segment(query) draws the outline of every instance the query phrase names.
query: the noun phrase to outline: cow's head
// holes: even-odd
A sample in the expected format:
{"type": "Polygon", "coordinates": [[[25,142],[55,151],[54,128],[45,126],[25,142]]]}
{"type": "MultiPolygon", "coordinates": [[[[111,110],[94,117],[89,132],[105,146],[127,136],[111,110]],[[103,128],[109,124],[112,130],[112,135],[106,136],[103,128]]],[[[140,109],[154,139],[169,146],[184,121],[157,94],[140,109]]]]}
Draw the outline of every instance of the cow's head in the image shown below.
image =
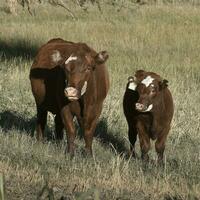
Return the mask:
{"type": "Polygon", "coordinates": [[[149,112],[153,111],[154,107],[160,102],[159,98],[161,98],[161,93],[168,85],[167,86],[168,81],[164,79],[164,80],[158,75],[152,72],[146,72],[142,70],[138,70],[133,78],[129,78],[129,82],[131,80],[133,86],[133,84],[135,85],[135,89],[138,93],[139,94],[139,98],[135,105],[136,110],[140,112],[149,112]]]}
{"type": "Polygon", "coordinates": [[[99,65],[105,63],[108,58],[108,55],[106,51],[101,51],[103,52],[98,53],[95,55],[91,55],[91,53],[89,53],[77,52],[70,55],[66,60],[64,64],[64,69],[66,76],[66,86],[64,92],[65,96],[71,101],[77,100],[83,95],[86,93],[89,79],[91,74],[97,65],[99,65]]]}

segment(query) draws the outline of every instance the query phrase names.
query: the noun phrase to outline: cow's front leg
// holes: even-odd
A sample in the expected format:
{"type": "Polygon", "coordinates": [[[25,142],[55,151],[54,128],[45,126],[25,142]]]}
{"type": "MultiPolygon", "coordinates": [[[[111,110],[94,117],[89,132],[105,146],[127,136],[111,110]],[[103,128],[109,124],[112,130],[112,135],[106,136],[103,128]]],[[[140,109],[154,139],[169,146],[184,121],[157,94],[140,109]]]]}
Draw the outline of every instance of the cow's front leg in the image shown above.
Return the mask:
{"type": "Polygon", "coordinates": [[[84,117],[84,131],[85,149],[87,154],[92,155],[92,144],[94,132],[97,124],[97,121],[100,115],[102,108],[102,103],[101,105],[91,106],[86,110],[84,117]]]}
{"type": "Polygon", "coordinates": [[[166,139],[170,129],[170,126],[167,126],[169,127],[163,129],[163,130],[159,135],[155,143],[155,147],[158,157],[157,162],[161,164],[163,163],[163,156],[165,148],[166,139]]]}
{"type": "Polygon", "coordinates": [[[85,146],[86,154],[92,155],[92,145],[93,137],[97,122],[97,120],[95,117],[93,120],[84,127],[84,134],[85,146]]]}
{"type": "Polygon", "coordinates": [[[68,106],[66,106],[62,109],[61,114],[62,120],[67,133],[67,152],[71,154],[72,156],[74,153],[75,146],[74,142],[76,134],[75,133],[75,128],[73,120],[73,117],[71,112],[68,106]]]}
{"type": "Polygon", "coordinates": [[[138,133],[139,137],[141,152],[141,158],[145,161],[149,161],[148,150],[149,152],[150,146],[150,138],[143,123],[140,121],[138,121],[137,124],[138,133]]]}

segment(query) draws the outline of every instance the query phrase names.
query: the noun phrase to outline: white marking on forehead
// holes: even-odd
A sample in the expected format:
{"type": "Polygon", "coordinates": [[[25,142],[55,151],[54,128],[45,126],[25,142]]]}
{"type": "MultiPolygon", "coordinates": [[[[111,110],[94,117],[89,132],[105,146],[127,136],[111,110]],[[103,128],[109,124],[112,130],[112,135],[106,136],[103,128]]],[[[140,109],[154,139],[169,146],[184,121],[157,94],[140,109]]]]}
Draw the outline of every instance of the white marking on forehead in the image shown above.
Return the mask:
{"type": "Polygon", "coordinates": [[[142,111],[143,112],[148,112],[152,110],[153,106],[153,104],[150,104],[146,110],[142,111]]]}
{"type": "Polygon", "coordinates": [[[86,92],[87,86],[87,81],[85,81],[83,86],[81,90],[81,96],[86,92]]]}
{"type": "Polygon", "coordinates": [[[129,89],[135,91],[136,87],[137,87],[136,83],[132,82],[130,82],[128,88],[129,89]]]}
{"type": "Polygon", "coordinates": [[[65,62],[65,64],[68,64],[70,61],[77,60],[77,58],[78,57],[74,56],[71,55],[65,62]]]}
{"type": "Polygon", "coordinates": [[[60,52],[58,50],[54,50],[52,55],[51,58],[52,56],[52,61],[56,63],[60,61],[62,58],[60,52]]]}
{"type": "Polygon", "coordinates": [[[147,88],[151,83],[152,85],[152,81],[155,79],[150,76],[148,76],[144,79],[143,79],[141,83],[143,83],[147,88]]]}

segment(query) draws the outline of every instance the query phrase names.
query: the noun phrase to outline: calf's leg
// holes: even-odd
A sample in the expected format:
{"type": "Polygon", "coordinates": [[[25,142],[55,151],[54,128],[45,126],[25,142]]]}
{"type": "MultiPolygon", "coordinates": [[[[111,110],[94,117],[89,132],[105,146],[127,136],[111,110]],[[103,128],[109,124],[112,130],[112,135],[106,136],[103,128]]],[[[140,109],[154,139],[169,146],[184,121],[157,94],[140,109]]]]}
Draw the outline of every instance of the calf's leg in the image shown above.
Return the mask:
{"type": "Polygon", "coordinates": [[[163,156],[165,148],[166,139],[169,132],[170,127],[168,127],[164,129],[163,130],[159,135],[155,143],[155,147],[158,157],[158,163],[162,163],[163,161],[163,156]]]}
{"type": "Polygon", "coordinates": [[[128,121],[128,135],[130,143],[130,156],[135,157],[135,143],[137,139],[137,133],[136,122],[134,121],[128,121]]]}
{"type": "Polygon", "coordinates": [[[139,137],[141,152],[141,157],[144,161],[148,161],[149,159],[148,152],[150,148],[150,138],[145,128],[143,123],[139,121],[138,123],[137,121],[137,126],[139,137]]]}

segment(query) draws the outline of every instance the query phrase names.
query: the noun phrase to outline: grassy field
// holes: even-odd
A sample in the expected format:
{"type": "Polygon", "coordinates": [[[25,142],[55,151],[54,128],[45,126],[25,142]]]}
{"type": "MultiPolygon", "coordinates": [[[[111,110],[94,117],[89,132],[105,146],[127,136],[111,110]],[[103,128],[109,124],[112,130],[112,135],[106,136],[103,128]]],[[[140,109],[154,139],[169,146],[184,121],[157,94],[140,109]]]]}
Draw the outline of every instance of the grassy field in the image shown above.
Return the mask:
{"type": "MultiPolygon", "coordinates": [[[[196,200],[200,199],[200,53],[200,7],[188,4],[170,5],[159,4],[139,6],[134,4],[129,8],[124,8],[117,12],[117,8],[110,6],[103,7],[103,15],[96,8],[92,6],[87,13],[75,7],[74,10],[79,20],[74,20],[61,8],[54,8],[43,5],[36,11],[36,16],[32,17],[25,11],[21,11],[15,17],[4,12],[4,6],[0,10],[0,173],[4,174],[4,182],[7,200],[24,199],[54,199],[71,199],[75,200],[102,199],[129,199],[178,200],[187,199],[196,200]],[[81,153],[84,147],[84,142],[80,135],[76,139],[76,153],[73,159],[64,154],[66,143],[66,138],[58,148],[53,141],[49,140],[42,144],[37,142],[33,136],[36,116],[35,102],[32,96],[28,74],[35,54],[39,46],[54,37],[59,37],[73,41],[83,41],[98,51],[107,50],[110,56],[107,64],[110,74],[111,87],[96,131],[96,136],[93,143],[94,158],[84,158],[81,153]],[[158,167],[151,163],[145,165],[141,162],[138,141],[136,147],[138,159],[134,160],[125,158],[129,144],[127,134],[127,127],[122,108],[122,100],[128,76],[132,75],[138,68],[156,72],[169,81],[169,87],[173,95],[175,107],[175,112],[171,130],[167,142],[164,168],[158,167]]],[[[52,118],[49,114],[47,132],[53,135],[54,127],[52,118]]],[[[152,160],[156,159],[153,142],[150,154],[152,160]]]]}

